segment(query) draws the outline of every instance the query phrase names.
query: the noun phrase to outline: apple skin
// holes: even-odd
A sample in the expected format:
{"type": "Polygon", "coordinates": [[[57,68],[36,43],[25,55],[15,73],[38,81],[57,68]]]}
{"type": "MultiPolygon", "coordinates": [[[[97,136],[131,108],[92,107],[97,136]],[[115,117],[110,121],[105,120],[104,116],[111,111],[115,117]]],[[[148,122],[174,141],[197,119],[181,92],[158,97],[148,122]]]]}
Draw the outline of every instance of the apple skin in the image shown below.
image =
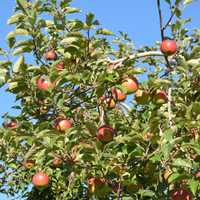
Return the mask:
{"type": "Polygon", "coordinates": [[[36,84],[38,89],[41,90],[47,90],[53,87],[53,84],[49,81],[44,78],[45,77],[41,77],[37,80],[36,84]]]}
{"type": "Polygon", "coordinates": [[[57,70],[63,70],[65,66],[65,63],[66,62],[62,61],[55,66],[57,70]]]}
{"type": "Polygon", "coordinates": [[[115,130],[110,126],[108,125],[104,125],[98,128],[97,136],[98,140],[102,141],[103,142],[108,142],[112,141],[115,134],[115,130]]]}
{"type": "Polygon", "coordinates": [[[72,122],[70,120],[62,118],[58,118],[55,120],[54,127],[59,131],[64,131],[72,127],[72,122]]]}
{"type": "Polygon", "coordinates": [[[7,122],[2,125],[6,128],[12,129],[16,129],[18,124],[17,125],[17,120],[13,119],[9,122],[7,122]]]}
{"type": "Polygon", "coordinates": [[[161,90],[162,91],[158,91],[154,94],[153,99],[156,104],[162,104],[167,103],[168,99],[166,92],[161,90]]]}
{"type": "Polygon", "coordinates": [[[143,105],[148,103],[150,98],[149,99],[149,94],[145,91],[138,89],[135,94],[135,100],[138,104],[142,104],[143,105]]]}
{"type": "Polygon", "coordinates": [[[123,86],[127,94],[130,94],[136,92],[138,90],[139,86],[137,79],[134,77],[129,77],[125,79],[122,84],[122,88],[123,86]]]}
{"type": "Polygon", "coordinates": [[[174,40],[166,39],[162,41],[160,47],[161,52],[166,55],[169,56],[175,54],[177,50],[177,45],[175,41],[174,40]]]}
{"type": "Polygon", "coordinates": [[[32,178],[32,182],[35,187],[44,187],[48,186],[49,182],[49,178],[48,175],[43,172],[37,172],[32,178]]]}
{"type": "Polygon", "coordinates": [[[117,88],[113,88],[112,90],[112,94],[115,100],[120,101],[124,101],[126,99],[126,95],[119,89],[117,88]]]}
{"type": "Polygon", "coordinates": [[[185,189],[180,188],[175,190],[171,193],[171,200],[192,200],[192,198],[190,192],[185,189]]]}
{"type": "Polygon", "coordinates": [[[33,160],[26,160],[23,164],[26,169],[30,169],[35,165],[35,161],[33,160]]]}
{"type": "Polygon", "coordinates": [[[56,50],[51,50],[47,51],[44,55],[45,59],[51,61],[56,60],[57,59],[57,55],[55,51],[56,50]]]}

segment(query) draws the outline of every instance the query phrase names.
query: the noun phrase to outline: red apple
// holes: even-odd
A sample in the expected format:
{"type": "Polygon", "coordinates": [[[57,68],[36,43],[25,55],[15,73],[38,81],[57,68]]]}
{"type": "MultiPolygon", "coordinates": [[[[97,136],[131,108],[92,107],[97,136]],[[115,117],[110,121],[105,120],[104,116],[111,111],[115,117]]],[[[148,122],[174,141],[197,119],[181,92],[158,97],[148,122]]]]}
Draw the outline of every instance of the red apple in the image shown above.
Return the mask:
{"type": "Polygon", "coordinates": [[[164,40],[163,40],[160,46],[160,49],[162,53],[169,56],[175,54],[177,50],[177,45],[175,41],[170,39],[166,39],[164,40]]]}
{"type": "Polygon", "coordinates": [[[118,101],[124,101],[126,99],[126,95],[119,89],[117,88],[113,88],[112,90],[112,94],[115,100],[116,99],[118,101]]]}
{"type": "Polygon", "coordinates": [[[49,182],[49,178],[48,175],[43,172],[37,172],[32,178],[32,182],[34,186],[39,187],[44,187],[48,186],[49,182]]]}
{"type": "Polygon", "coordinates": [[[72,127],[72,122],[70,120],[63,118],[58,118],[55,120],[54,127],[59,131],[64,131],[72,127]]]}
{"type": "Polygon", "coordinates": [[[40,77],[37,81],[36,84],[38,89],[41,90],[47,90],[53,87],[53,83],[51,83],[48,79],[47,81],[44,77],[40,77]]]}
{"type": "Polygon", "coordinates": [[[6,128],[12,129],[16,129],[17,127],[17,120],[13,119],[9,121],[4,123],[3,126],[6,128]]]}
{"type": "Polygon", "coordinates": [[[185,189],[180,188],[175,190],[171,193],[171,200],[192,200],[192,198],[190,192],[185,189]]]}
{"type": "Polygon", "coordinates": [[[56,60],[57,59],[57,55],[55,51],[56,50],[51,50],[47,51],[44,55],[45,59],[48,60],[56,60]]]}
{"type": "Polygon", "coordinates": [[[134,77],[130,77],[126,78],[123,82],[122,85],[125,89],[127,93],[128,94],[136,92],[138,90],[139,86],[137,79],[134,77]]]}
{"type": "Polygon", "coordinates": [[[158,90],[154,95],[153,99],[156,104],[163,104],[167,102],[168,100],[168,98],[166,92],[161,90],[158,90]]]}
{"type": "Polygon", "coordinates": [[[98,128],[97,136],[98,140],[102,141],[103,142],[108,142],[112,141],[115,133],[115,131],[111,126],[107,125],[104,125],[98,128]]]}
{"type": "Polygon", "coordinates": [[[65,66],[65,63],[66,62],[62,61],[55,66],[57,70],[63,70],[65,66]]]}
{"type": "Polygon", "coordinates": [[[147,104],[149,101],[149,94],[145,91],[138,89],[135,94],[135,101],[140,104],[147,104]]]}

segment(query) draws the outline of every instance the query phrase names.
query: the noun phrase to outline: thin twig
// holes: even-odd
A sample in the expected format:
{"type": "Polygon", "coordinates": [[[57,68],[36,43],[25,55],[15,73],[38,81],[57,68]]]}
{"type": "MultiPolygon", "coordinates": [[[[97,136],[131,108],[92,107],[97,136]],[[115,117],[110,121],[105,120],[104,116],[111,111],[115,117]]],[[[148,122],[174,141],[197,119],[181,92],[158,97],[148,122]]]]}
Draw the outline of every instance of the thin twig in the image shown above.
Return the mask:
{"type": "Polygon", "coordinates": [[[172,90],[170,87],[168,90],[168,111],[169,125],[170,129],[172,126],[172,115],[171,112],[172,114],[171,107],[172,98],[171,95],[172,90]]]}
{"type": "Polygon", "coordinates": [[[161,35],[161,39],[164,40],[164,36],[163,23],[162,12],[160,2],[160,0],[157,0],[157,7],[159,16],[160,28],[161,35]]]}

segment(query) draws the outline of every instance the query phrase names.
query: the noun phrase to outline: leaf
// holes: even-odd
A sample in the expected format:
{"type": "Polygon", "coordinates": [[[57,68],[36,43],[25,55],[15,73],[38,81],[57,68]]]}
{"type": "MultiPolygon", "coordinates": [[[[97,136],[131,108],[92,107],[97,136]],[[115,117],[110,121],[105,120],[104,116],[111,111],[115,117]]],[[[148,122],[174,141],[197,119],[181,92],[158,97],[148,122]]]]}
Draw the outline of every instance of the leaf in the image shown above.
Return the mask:
{"type": "Polygon", "coordinates": [[[94,14],[90,12],[90,14],[89,12],[86,16],[86,23],[89,27],[93,25],[93,21],[95,16],[94,14]]]}
{"type": "Polygon", "coordinates": [[[98,29],[96,32],[96,34],[107,35],[114,35],[113,32],[107,29],[105,29],[101,28],[102,29],[98,29]]]}
{"type": "Polygon", "coordinates": [[[1,87],[5,84],[8,77],[8,71],[9,70],[0,68],[0,87],[1,87]]]}
{"type": "Polygon", "coordinates": [[[13,67],[13,71],[14,73],[18,73],[20,70],[20,68],[23,64],[24,66],[24,56],[20,56],[20,57],[15,63],[13,67]]]}
{"type": "Polygon", "coordinates": [[[28,2],[25,0],[17,0],[17,2],[16,0],[17,4],[22,11],[27,15],[28,15],[27,9],[28,11],[27,7],[28,9],[28,2]]]}
{"type": "Polygon", "coordinates": [[[7,36],[7,40],[11,40],[10,39],[15,37],[19,35],[28,35],[29,33],[27,30],[19,28],[20,29],[16,29],[13,31],[8,33],[7,36]]]}
{"type": "Polygon", "coordinates": [[[64,13],[65,12],[69,14],[75,13],[79,13],[81,10],[79,8],[69,7],[65,7],[64,9],[64,13]]]}
{"type": "Polygon", "coordinates": [[[194,196],[196,193],[199,185],[199,181],[197,180],[192,180],[194,179],[188,181],[188,183],[189,187],[193,194],[194,196]]]}
{"type": "Polygon", "coordinates": [[[180,158],[176,158],[178,159],[174,160],[173,165],[179,167],[193,168],[192,167],[192,165],[190,161],[189,160],[185,160],[180,158]]]}
{"type": "Polygon", "coordinates": [[[23,46],[23,47],[18,48],[13,51],[12,53],[14,56],[24,53],[31,52],[32,50],[32,48],[27,46],[23,46]]]}
{"type": "Polygon", "coordinates": [[[8,24],[13,24],[18,22],[22,20],[25,16],[23,13],[17,13],[13,15],[7,20],[7,24],[10,25],[8,24]]]}
{"type": "Polygon", "coordinates": [[[66,38],[61,41],[61,44],[71,44],[78,41],[78,38],[76,37],[68,37],[66,38]]]}
{"type": "Polygon", "coordinates": [[[8,88],[9,91],[11,91],[16,88],[18,87],[18,82],[10,82],[8,88]]]}
{"type": "Polygon", "coordinates": [[[185,174],[173,173],[168,177],[168,181],[169,183],[178,182],[178,181],[183,179],[186,178],[185,174]]]}
{"type": "Polygon", "coordinates": [[[184,0],[184,5],[185,5],[189,4],[193,2],[193,0],[184,0]]]}

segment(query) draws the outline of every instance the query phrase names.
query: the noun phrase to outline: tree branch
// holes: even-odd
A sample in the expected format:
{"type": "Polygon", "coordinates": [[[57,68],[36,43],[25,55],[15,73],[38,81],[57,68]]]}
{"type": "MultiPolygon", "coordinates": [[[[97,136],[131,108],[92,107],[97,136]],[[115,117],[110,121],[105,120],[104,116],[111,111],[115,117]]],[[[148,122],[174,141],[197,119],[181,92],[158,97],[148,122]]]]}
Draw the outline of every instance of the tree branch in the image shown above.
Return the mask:
{"type": "Polygon", "coordinates": [[[164,36],[163,23],[162,12],[160,2],[160,0],[157,0],[157,7],[159,16],[160,28],[161,36],[162,40],[164,40],[164,36]]]}
{"type": "Polygon", "coordinates": [[[114,60],[108,59],[107,60],[109,63],[109,70],[113,70],[121,66],[124,61],[128,60],[132,60],[146,57],[155,56],[165,56],[161,53],[163,52],[157,51],[147,51],[149,52],[145,52],[133,54],[128,56],[129,57],[125,57],[118,59],[114,60]]]}

